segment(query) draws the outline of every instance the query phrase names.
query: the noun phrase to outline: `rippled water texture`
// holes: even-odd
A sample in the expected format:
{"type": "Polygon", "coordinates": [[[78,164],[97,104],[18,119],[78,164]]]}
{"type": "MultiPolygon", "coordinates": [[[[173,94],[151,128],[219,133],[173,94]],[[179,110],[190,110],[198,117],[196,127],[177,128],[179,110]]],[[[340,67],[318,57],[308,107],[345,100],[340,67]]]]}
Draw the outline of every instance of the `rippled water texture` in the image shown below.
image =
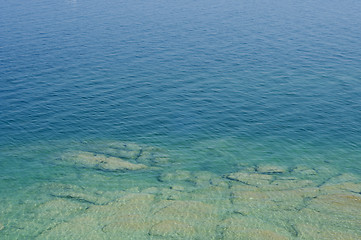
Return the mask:
{"type": "Polygon", "coordinates": [[[0,239],[338,239],[361,239],[361,61],[361,3],[357,1],[288,1],[212,1],[109,1],[79,0],[51,1],[45,0],[23,1],[1,1],[0,14],[0,239]]]}

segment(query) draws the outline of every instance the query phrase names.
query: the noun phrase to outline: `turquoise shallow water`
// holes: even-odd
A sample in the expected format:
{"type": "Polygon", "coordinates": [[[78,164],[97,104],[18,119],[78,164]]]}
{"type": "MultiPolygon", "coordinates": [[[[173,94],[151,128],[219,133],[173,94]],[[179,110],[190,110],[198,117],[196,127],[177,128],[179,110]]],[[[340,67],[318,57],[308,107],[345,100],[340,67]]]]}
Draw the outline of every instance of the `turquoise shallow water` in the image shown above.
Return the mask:
{"type": "Polygon", "coordinates": [[[82,1],[78,0],[56,1],[39,0],[30,2],[14,1],[0,3],[0,239],[88,239],[90,235],[95,239],[228,239],[311,239],[357,239],[360,235],[361,222],[359,216],[351,214],[360,210],[361,138],[361,92],[360,3],[356,1],[226,1],[82,1]],[[192,217],[193,212],[199,212],[199,219],[192,217]],[[113,220],[106,211],[116,213],[113,220]],[[275,199],[272,190],[282,198],[275,199]],[[74,222],[90,228],[79,228],[74,222]],[[337,212],[326,212],[331,207],[337,212]]]}

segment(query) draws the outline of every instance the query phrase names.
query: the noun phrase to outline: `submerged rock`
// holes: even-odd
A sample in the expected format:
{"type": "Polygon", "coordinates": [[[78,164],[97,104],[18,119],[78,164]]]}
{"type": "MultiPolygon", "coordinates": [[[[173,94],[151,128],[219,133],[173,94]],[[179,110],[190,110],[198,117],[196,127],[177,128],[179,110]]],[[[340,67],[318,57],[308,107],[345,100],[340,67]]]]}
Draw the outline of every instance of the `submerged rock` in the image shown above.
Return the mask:
{"type": "Polygon", "coordinates": [[[167,153],[162,149],[157,148],[153,147],[145,147],[141,150],[140,154],[136,160],[138,162],[147,164],[152,165],[158,165],[165,164],[169,162],[169,157],[167,153]]]}
{"type": "MultiPolygon", "coordinates": [[[[351,175],[335,175],[327,177],[327,181],[322,177],[322,185],[317,182],[319,176],[312,173],[312,169],[304,168],[289,172],[284,168],[279,169],[278,166],[261,166],[249,172],[241,171],[221,176],[211,172],[203,171],[168,170],[160,172],[159,180],[165,183],[157,183],[154,175],[154,186],[151,181],[143,184],[144,178],[130,178],[131,184],[121,182],[116,191],[96,190],[68,184],[45,184],[46,196],[54,196],[51,200],[32,208],[31,213],[33,218],[23,225],[28,227],[23,232],[36,227],[36,236],[41,239],[193,239],[326,239],[330,236],[335,239],[361,239],[357,232],[361,223],[360,213],[361,197],[361,184],[351,175]],[[128,187],[135,187],[123,191],[128,187]]],[[[123,158],[88,152],[77,152],[72,155],[72,160],[84,166],[108,170],[136,170],[148,167],[135,160],[133,154],[123,158]]],[[[139,150],[136,160],[144,157],[142,161],[152,168],[151,158],[144,154],[144,148],[133,147],[135,152],[139,150]]],[[[106,176],[114,174],[108,172],[88,171],[106,176]]],[[[123,180],[132,174],[124,174],[123,180]]],[[[6,226],[13,226],[8,221],[6,226]]],[[[4,227],[0,223],[0,231],[4,227]]],[[[151,156],[153,150],[148,150],[151,156]]],[[[105,182],[106,178],[99,178],[105,182]]],[[[32,190],[39,191],[39,187],[32,190]]]]}
{"type": "Polygon", "coordinates": [[[75,202],[63,199],[53,199],[38,206],[34,211],[36,213],[37,219],[50,219],[54,220],[63,221],[67,219],[69,217],[73,215],[78,214],[82,212],[87,208],[83,205],[75,202]]]}
{"type": "Polygon", "coordinates": [[[113,219],[109,224],[107,223],[102,229],[103,232],[106,233],[107,239],[147,239],[149,230],[156,222],[152,219],[147,217],[142,214],[127,214],[129,215],[124,215],[113,219]]]}
{"type": "Polygon", "coordinates": [[[226,188],[230,187],[229,186],[229,182],[231,182],[227,179],[222,178],[218,177],[215,177],[215,178],[210,179],[210,184],[214,186],[218,186],[226,188]]]}
{"type": "Polygon", "coordinates": [[[292,173],[293,172],[297,174],[308,175],[316,175],[317,173],[317,171],[315,169],[300,165],[292,169],[292,173]]]}
{"type": "Polygon", "coordinates": [[[73,155],[73,156],[69,158],[76,163],[84,166],[94,168],[111,171],[115,171],[134,170],[138,170],[147,168],[147,166],[143,164],[138,164],[129,162],[117,157],[110,157],[102,154],[98,154],[90,152],[78,152],[73,155]]]}
{"type": "Polygon", "coordinates": [[[189,225],[189,224],[174,220],[164,220],[154,225],[149,232],[149,235],[163,237],[169,239],[190,239],[195,235],[196,231],[193,226],[189,225]]]}
{"type": "Polygon", "coordinates": [[[117,200],[104,205],[92,205],[80,214],[69,220],[50,227],[39,235],[39,239],[119,239],[147,239],[148,233],[151,227],[157,223],[156,221],[151,218],[150,211],[152,209],[154,201],[154,195],[141,193],[128,193],[117,200]]]}
{"type": "Polygon", "coordinates": [[[132,142],[112,141],[104,141],[102,142],[97,142],[84,146],[85,149],[89,149],[87,151],[93,152],[123,159],[133,162],[146,164],[147,165],[155,165],[167,163],[170,160],[166,151],[160,148],[149,146],[140,145],[132,142]]]}
{"type": "Polygon", "coordinates": [[[183,221],[188,219],[189,221],[206,220],[214,215],[216,211],[212,205],[204,203],[197,201],[164,201],[163,204],[167,205],[154,214],[155,217],[160,217],[177,220],[181,220],[183,221]]]}
{"type": "Polygon", "coordinates": [[[176,236],[180,234],[186,235],[190,236],[196,233],[197,236],[190,238],[182,238],[185,239],[210,239],[214,238],[216,231],[216,227],[220,219],[220,215],[217,214],[219,210],[215,205],[211,204],[204,203],[199,201],[179,200],[173,201],[167,200],[159,202],[154,214],[152,215],[154,219],[157,219],[166,221],[157,227],[157,233],[165,234],[168,236],[176,236]],[[159,228],[163,227],[167,224],[169,224],[166,233],[162,232],[159,228]],[[182,223],[179,228],[175,226],[179,223],[182,223]]]}
{"type": "Polygon", "coordinates": [[[179,181],[183,181],[190,180],[192,177],[190,172],[189,171],[181,170],[177,170],[174,172],[168,172],[161,174],[161,176],[159,178],[160,181],[164,182],[179,181]]]}
{"type": "Polygon", "coordinates": [[[199,188],[192,191],[188,193],[188,199],[205,203],[210,204],[214,207],[215,213],[220,214],[228,212],[231,207],[231,203],[229,198],[230,196],[230,191],[228,188],[219,186],[214,186],[210,185],[212,186],[201,188],[199,188]]]}
{"type": "Polygon", "coordinates": [[[357,219],[361,220],[360,214],[361,210],[361,194],[354,194],[350,193],[348,194],[340,193],[337,194],[333,194],[321,195],[316,198],[312,199],[308,207],[317,211],[328,213],[334,215],[343,215],[357,217],[357,219]]]}
{"type": "MultiPolygon", "coordinates": [[[[41,204],[37,204],[31,208],[31,214],[27,216],[25,221],[17,221],[16,225],[14,225],[10,231],[14,231],[16,229],[22,229],[23,233],[32,235],[32,237],[19,236],[20,239],[33,239],[44,231],[44,230],[53,228],[62,223],[67,221],[71,221],[75,217],[77,217],[83,213],[87,208],[87,204],[82,204],[64,199],[59,199],[55,198],[51,200],[41,204]]],[[[19,234],[22,233],[18,230],[17,230],[19,234]]],[[[26,215],[26,212],[22,213],[26,215]]]]}
{"type": "Polygon", "coordinates": [[[114,141],[113,141],[108,141],[110,142],[104,142],[105,144],[105,146],[114,148],[115,149],[123,150],[128,151],[134,151],[139,152],[142,148],[141,146],[133,142],[114,141]]]}
{"type": "Polygon", "coordinates": [[[331,178],[329,177],[339,175],[339,171],[336,169],[329,166],[322,165],[324,166],[319,166],[316,168],[315,166],[314,170],[316,171],[318,176],[321,176],[327,178],[331,178]]]}
{"type": "Polygon", "coordinates": [[[347,182],[360,182],[361,179],[356,175],[349,173],[345,173],[337,176],[335,176],[331,178],[326,182],[329,184],[335,184],[347,182]]]}
{"type": "Polygon", "coordinates": [[[275,211],[297,211],[305,206],[307,200],[315,197],[320,194],[318,188],[303,188],[291,190],[264,191],[254,190],[248,191],[244,189],[240,189],[235,187],[231,189],[231,201],[233,205],[233,211],[245,215],[258,215],[263,212],[267,211],[271,214],[270,212],[275,211]]]}
{"type": "Polygon", "coordinates": [[[105,205],[93,205],[83,214],[86,216],[93,217],[96,221],[98,226],[102,226],[102,232],[106,234],[103,239],[147,239],[148,233],[150,229],[156,222],[153,218],[150,211],[154,206],[155,197],[153,194],[141,193],[126,193],[125,195],[118,199],[105,205]]]}
{"type": "Polygon", "coordinates": [[[155,147],[139,145],[131,142],[107,141],[95,141],[97,142],[87,143],[81,146],[82,151],[73,151],[63,154],[62,159],[67,161],[69,160],[79,165],[108,171],[121,171],[138,170],[148,168],[148,166],[155,167],[167,163],[169,160],[168,154],[165,150],[155,147]]]}
{"type": "Polygon", "coordinates": [[[287,169],[281,166],[271,165],[260,165],[262,166],[258,166],[256,170],[258,173],[267,174],[276,174],[285,173],[287,169]]]}
{"type": "Polygon", "coordinates": [[[69,221],[70,222],[65,222],[61,223],[42,232],[36,239],[62,239],[66,240],[77,239],[87,239],[92,240],[105,239],[106,237],[105,233],[102,231],[102,227],[96,219],[96,218],[89,216],[82,216],[80,217],[76,217],[69,221]]]}
{"type": "Polygon", "coordinates": [[[227,228],[224,234],[224,240],[246,239],[251,240],[261,240],[259,239],[266,240],[288,240],[292,238],[280,234],[272,230],[256,229],[241,229],[240,230],[238,226],[232,226],[228,228],[227,228]]]}
{"type": "Polygon", "coordinates": [[[109,204],[97,206],[92,206],[88,209],[87,214],[96,216],[101,218],[105,218],[109,220],[114,220],[124,216],[137,214],[145,216],[151,209],[155,199],[155,197],[153,194],[141,193],[129,193],[124,196],[120,198],[115,201],[109,203],[109,204]]]}
{"type": "Polygon", "coordinates": [[[170,188],[165,188],[161,189],[161,195],[157,197],[161,198],[159,199],[168,200],[179,200],[183,199],[187,197],[187,193],[185,193],[185,192],[170,188]]]}
{"type": "MultiPolygon", "coordinates": [[[[81,203],[86,203],[98,205],[107,203],[107,202],[111,201],[113,196],[109,196],[109,198],[104,197],[107,195],[111,195],[108,193],[106,194],[102,192],[94,192],[84,188],[76,185],[51,183],[52,184],[46,184],[42,186],[51,196],[64,199],[66,200],[70,200],[75,201],[81,203]]],[[[112,195],[116,195],[113,191],[112,195]]]]}
{"type": "Polygon", "coordinates": [[[220,225],[221,230],[223,238],[221,238],[226,240],[245,239],[252,239],[259,240],[257,239],[268,240],[286,240],[291,239],[291,234],[284,229],[281,228],[274,225],[253,217],[231,217],[224,220],[220,225]]]}
{"type": "Polygon", "coordinates": [[[80,202],[94,204],[103,204],[108,202],[108,199],[104,198],[100,196],[96,196],[88,194],[77,192],[60,192],[52,194],[52,196],[60,198],[68,199],[73,200],[80,202]]]}
{"type": "Polygon", "coordinates": [[[284,179],[282,180],[277,180],[271,181],[273,182],[268,185],[263,185],[259,187],[263,189],[268,191],[275,190],[285,190],[301,188],[308,187],[314,185],[315,185],[313,181],[309,180],[304,180],[294,179],[288,180],[284,179]]]}
{"type": "Polygon", "coordinates": [[[201,187],[205,187],[210,185],[211,183],[211,179],[217,177],[217,175],[211,172],[205,171],[195,171],[197,172],[193,172],[191,177],[188,181],[192,183],[196,186],[201,187]]]}
{"type": "Polygon", "coordinates": [[[360,228],[361,221],[360,217],[358,213],[352,215],[344,214],[339,214],[335,212],[323,211],[322,209],[318,209],[314,210],[311,205],[311,208],[307,207],[294,214],[293,220],[294,226],[298,233],[301,239],[330,239],[325,236],[334,236],[332,239],[361,239],[361,235],[360,228]],[[353,238],[348,237],[353,235],[353,238]],[[336,235],[331,235],[334,233],[336,235]],[[344,238],[342,236],[344,233],[344,238]]]}
{"type": "Polygon", "coordinates": [[[134,159],[138,158],[141,154],[142,150],[140,146],[134,144],[130,145],[125,143],[123,144],[122,144],[118,147],[113,147],[111,146],[103,148],[105,149],[100,149],[99,152],[102,153],[113,156],[121,158],[130,159],[134,159]],[[131,146],[134,145],[134,147],[131,146]]]}
{"type": "Polygon", "coordinates": [[[318,226],[313,224],[307,223],[303,223],[305,224],[296,224],[295,227],[298,231],[298,238],[303,240],[316,239],[325,239],[346,240],[351,240],[360,239],[360,235],[356,234],[351,231],[345,230],[335,229],[335,227],[330,227],[318,226]]]}
{"type": "Polygon", "coordinates": [[[170,189],[177,191],[184,191],[185,190],[183,186],[182,186],[174,185],[176,186],[171,186],[170,189]]]}
{"type": "Polygon", "coordinates": [[[266,185],[270,183],[270,181],[274,178],[270,175],[254,173],[251,173],[237,172],[236,173],[232,173],[227,176],[228,179],[234,180],[250,185],[258,186],[262,185],[266,185]]]}
{"type": "Polygon", "coordinates": [[[148,187],[150,188],[143,189],[141,192],[143,193],[154,194],[158,194],[160,190],[159,188],[155,187],[148,187]]]}
{"type": "Polygon", "coordinates": [[[237,191],[241,192],[242,191],[257,191],[258,193],[259,189],[257,186],[248,185],[240,182],[238,182],[234,181],[230,184],[230,188],[231,192],[237,191]]]}
{"type": "Polygon", "coordinates": [[[320,189],[323,193],[329,194],[333,193],[348,192],[357,193],[361,194],[361,183],[347,182],[341,182],[343,183],[334,184],[330,184],[326,183],[326,184],[321,186],[320,189]]]}

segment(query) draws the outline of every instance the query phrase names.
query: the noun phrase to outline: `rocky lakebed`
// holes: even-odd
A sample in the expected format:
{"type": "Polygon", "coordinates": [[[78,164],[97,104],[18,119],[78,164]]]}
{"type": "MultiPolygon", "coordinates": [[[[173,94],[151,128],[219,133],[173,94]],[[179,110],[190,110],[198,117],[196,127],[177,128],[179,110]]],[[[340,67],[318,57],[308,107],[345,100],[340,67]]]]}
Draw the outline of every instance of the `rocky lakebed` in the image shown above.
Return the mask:
{"type": "Polygon", "coordinates": [[[145,185],[135,184],[130,187],[111,190],[88,188],[86,184],[80,184],[52,182],[42,182],[23,190],[29,194],[38,193],[48,196],[44,201],[28,202],[24,198],[22,205],[9,205],[1,210],[3,216],[11,216],[10,212],[16,212],[13,217],[1,218],[0,229],[0,239],[7,239],[52,239],[211,239],[258,239],[262,240],[311,239],[344,239],[350,240],[361,239],[361,181],[359,176],[351,173],[341,173],[333,168],[322,166],[316,168],[305,165],[286,166],[270,164],[240,164],[234,170],[224,174],[220,174],[210,171],[204,171],[177,169],[165,150],[154,147],[116,141],[86,146],[86,148],[63,152],[55,164],[61,164],[96,173],[100,171],[105,176],[109,174],[135,174],[139,175],[154,172],[155,181],[145,185]]]}

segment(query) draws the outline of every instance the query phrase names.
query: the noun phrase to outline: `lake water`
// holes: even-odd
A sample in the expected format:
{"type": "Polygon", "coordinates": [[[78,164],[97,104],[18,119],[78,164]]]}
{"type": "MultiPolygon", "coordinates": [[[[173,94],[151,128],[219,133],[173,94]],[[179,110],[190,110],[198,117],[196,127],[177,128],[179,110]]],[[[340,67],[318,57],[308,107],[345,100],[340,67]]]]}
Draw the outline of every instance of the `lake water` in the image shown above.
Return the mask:
{"type": "Polygon", "coordinates": [[[339,1],[305,0],[216,1],[210,0],[189,1],[65,0],[0,1],[0,239],[361,239],[361,48],[361,2],[352,0],[339,1]]]}

